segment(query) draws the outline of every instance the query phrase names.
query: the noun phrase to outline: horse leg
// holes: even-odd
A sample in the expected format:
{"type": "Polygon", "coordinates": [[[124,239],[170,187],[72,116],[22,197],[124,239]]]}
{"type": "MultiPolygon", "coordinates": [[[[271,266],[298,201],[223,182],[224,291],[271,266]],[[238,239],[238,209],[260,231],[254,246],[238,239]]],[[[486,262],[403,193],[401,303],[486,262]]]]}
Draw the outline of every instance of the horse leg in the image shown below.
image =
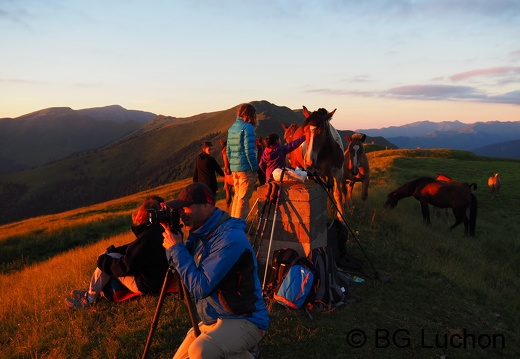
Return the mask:
{"type": "Polygon", "coordinates": [[[336,203],[336,204],[338,211],[337,216],[340,221],[342,220],[343,216],[343,199],[341,187],[341,180],[343,176],[342,170],[340,173],[334,173],[334,196],[336,203]]]}
{"type": "Polygon", "coordinates": [[[454,207],[453,212],[454,215],[456,220],[454,224],[449,227],[450,232],[452,230],[459,225],[459,224],[464,223],[464,233],[467,237],[468,234],[469,220],[465,212],[466,212],[466,208],[460,209],[455,209],[454,207]]]}
{"type": "Polygon", "coordinates": [[[362,183],[362,190],[361,194],[362,206],[361,211],[363,217],[365,214],[365,203],[368,197],[368,192],[369,182],[366,178],[362,183]]]}
{"type": "Polygon", "coordinates": [[[449,226],[450,222],[450,215],[449,210],[447,207],[445,210],[445,216],[446,222],[449,226]]]}
{"type": "Polygon", "coordinates": [[[429,213],[429,206],[427,202],[425,201],[421,201],[421,210],[423,218],[423,220],[426,224],[426,225],[430,226],[432,225],[429,213]]]}
{"type": "Polygon", "coordinates": [[[347,212],[351,214],[352,215],[354,210],[353,207],[352,198],[352,194],[354,186],[354,182],[353,181],[349,181],[347,185],[347,197],[345,202],[346,204],[347,212]]]}

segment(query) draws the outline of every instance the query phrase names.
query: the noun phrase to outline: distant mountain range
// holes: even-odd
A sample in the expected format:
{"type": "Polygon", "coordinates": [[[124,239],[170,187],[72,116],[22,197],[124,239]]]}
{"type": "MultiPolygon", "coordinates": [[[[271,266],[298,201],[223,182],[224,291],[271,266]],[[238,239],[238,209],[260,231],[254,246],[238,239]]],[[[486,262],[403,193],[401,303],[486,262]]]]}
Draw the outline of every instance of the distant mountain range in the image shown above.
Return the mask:
{"type": "MultiPolygon", "coordinates": [[[[0,119],[0,224],[50,213],[55,213],[106,201],[152,188],[192,176],[195,159],[201,148],[201,141],[206,140],[212,141],[216,149],[214,155],[221,164],[219,140],[227,139],[227,131],[235,119],[235,106],[228,109],[181,118],[153,114],[148,112],[128,110],[116,105],[107,107],[79,110],[67,108],[49,108],[13,119],[9,118],[0,119]]],[[[346,146],[345,135],[355,132],[367,133],[367,151],[389,148],[441,147],[460,148],[462,128],[469,126],[459,123],[444,123],[442,132],[435,124],[424,122],[393,128],[377,130],[339,131],[346,146]],[[442,146],[437,143],[427,146],[425,138],[454,139],[442,146]],[[405,135],[423,139],[415,144],[410,139],[407,147],[397,140],[405,135]],[[426,133],[438,133],[429,137],[426,133]]],[[[259,124],[255,134],[263,137],[274,132],[283,137],[282,123],[303,123],[304,117],[301,109],[294,110],[265,101],[254,101],[259,124]]],[[[490,144],[489,137],[501,144],[482,149],[484,154],[490,156],[499,148],[503,148],[509,159],[514,152],[511,136],[519,134],[518,123],[509,123],[509,130],[502,130],[502,123],[476,124],[468,135],[481,137],[487,141],[473,140],[474,148],[490,144]]]]}
{"type": "Polygon", "coordinates": [[[445,148],[466,150],[482,156],[520,159],[520,121],[510,122],[478,122],[471,124],[467,124],[457,121],[436,123],[428,121],[422,121],[400,126],[396,126],[378,129],[361,129],[357,131],[373,136],[381,136],[402,149],[427,148],[445,148]]]}
{"type": "Polygon", "coordinates": [[[94,150],[106,145],[136,129],[144,123],[157,116],[152,113],[125,109],[120,106],[115,105],[106,107],[76,110],[66,107],[51,108],[38,111],[15,118],[0,118],[0,173],[5,173],[37,167],[55,161],[60,160],[74,154],[88,150],[94,150]]]}

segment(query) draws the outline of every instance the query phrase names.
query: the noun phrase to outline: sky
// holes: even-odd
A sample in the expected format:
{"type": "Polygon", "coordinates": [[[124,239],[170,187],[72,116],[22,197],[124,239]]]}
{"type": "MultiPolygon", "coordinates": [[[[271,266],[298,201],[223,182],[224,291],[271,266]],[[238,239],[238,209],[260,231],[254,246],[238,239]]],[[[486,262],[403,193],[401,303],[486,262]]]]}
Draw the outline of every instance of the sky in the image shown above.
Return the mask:
{"type": "Polygon", "coordinates": [[[266,100],[276,105],[296,109],[337,109],[331,123],[339,130],[352,130],[398,126],[419,121],[460,121],[466,123],[494,121],[520,121],[520,0],[257,0],[0,0],[0,118],[12,118],[50,107],[69,107],[76,110],[117,104],[127,109],[147,111],[168,116],[183,117],[232,108],[244,102],[266,100]]]}

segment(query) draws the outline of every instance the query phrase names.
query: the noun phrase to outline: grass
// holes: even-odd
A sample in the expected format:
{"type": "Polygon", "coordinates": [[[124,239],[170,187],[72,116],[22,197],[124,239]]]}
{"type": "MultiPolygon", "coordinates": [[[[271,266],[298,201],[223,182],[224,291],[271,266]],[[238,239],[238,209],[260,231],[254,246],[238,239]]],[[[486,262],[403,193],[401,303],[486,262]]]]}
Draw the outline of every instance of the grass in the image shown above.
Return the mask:
{"type": "MultiPolygon", "coordinates": [[[[514,180],[520,178],[520,163],[513,161],[500,161],[474,156],[463,151],[433,150],[429,151],[395,150],[369,153],[372,171],[366,217],[347,216],[347,221],[359,243],[351,236],[349,244],[350,254],[364,261],[364,283],[355,286],[351,293],[362,300],[330,314],[313,313],[312,321],[303,311],[291,311],[269,301],[271,328],[262,343],[262,358],[488,358],[517,357],[520,352],[520,313],[518,264],[520,258],[518,241],[520,185],[514,180]],[[464,238],[462,226],[448,233],[446,223],[436,219],[431,227],[423,226],[418,202],[412,198],[401,200],[395,209],[387,211],[382,208],[387,192],[416,176],[435,176],[439,171],[459,180],[477,183],[479,206],[476,238],[464,238]],[[503,182],[499,199],[492,199],[486,183],[492,172],[499,172],[503,182]],[[374,277],[375,271],[392,279],[386,285],[374,277]],[[366,337],[365,345],[360,345],[363,332],[366,337]]],[[[145,195],[155,193],[169,199],[190,181],[184,180],[124,198],[59,214],[39,217],[0,227],[0,343],[3,358],[140,358],[158,301],[156,297],[146,297],[118,304],[102,300],[91,311],[79,312],[66,310],[63,301],[71,289],[85,287],[94,269],[96,256],[110,244],[123,244],[133,239],[129,232],[130,214],[145,195]]],[[[174,295],[166,299],[150,351],[150,358],[171,358],[190,325],[185,304],[174,295]]],[[[359,189],[355,188],[354,201],[359,204],[359,189]]],[[[222,192],[217,205],[223,206],[222,192]]]]}

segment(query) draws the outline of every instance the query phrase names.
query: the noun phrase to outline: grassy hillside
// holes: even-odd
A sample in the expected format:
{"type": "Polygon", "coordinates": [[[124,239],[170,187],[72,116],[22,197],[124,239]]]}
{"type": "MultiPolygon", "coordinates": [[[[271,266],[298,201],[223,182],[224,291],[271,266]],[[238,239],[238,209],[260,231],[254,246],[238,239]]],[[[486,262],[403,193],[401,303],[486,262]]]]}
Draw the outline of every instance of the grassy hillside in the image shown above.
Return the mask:
{"type": "MultiPolygon", "coordinates": [[[[219,140],[227,139],[227,131],[235,119],[235,107],[226,110],[201,114],[186,118],[178,118],[159,116],[143,125],[131,133],[103,148],[95,148],[90,152],[68,158],[64,160],[30,170],[0,175],[0,224],[51,213],[55,213],[110,200],[192,176],[196,156],[200,151],[201,141],[210,139],[219,150],[219,140]]],[[[257,110],[259,123],[255,134],[264,137],[273,131],[283,135],[282,123],[303,122],[302,110],[293,111],[286,107],[280,107],[266,101],[252,102],[257,110]]],[[[390,145],[384,138],[368,138],[367,143],[374,141],[379,148],[384,148],[390,145]]],[[[87,140],[92,136],[81,130],[81,141],[87,140]]],[[[221,164],[220,152],[215,150],[215,156],[221,164]]],[[[342,139],[347,134],[353,131],[341,131],[342,139]]],[[[65,124],[60,127],[70,130],[65,124]]]]}
{"type": "MultiPolygon", "coordinates": [[[[262,344],[262,358],[514,358],[520,353],[520,313],[518,264],[520,260],[520,245],[517,239],[520,228],[518,203],[520,199],[520,162],[492,160],[460,151],[435,150],[427,151],[394,150],[371,152],[369,157],[373,174],[365,218],[358,218],[356,212],[346,218],[361,246],[351,238],[349,246],[350,254],[364,261],[364,282],[351,290],[361,301],[343,308],[331,315],[315,314],[313,321],[302,312],[290,311],[268,301],[271,321],[270,329],[262,344]],[[402,199],[394,210],[385,211],[383,205],[387,192],[413,178],[424,175],[435,176],[439,171],[456,179],[478,183],[479,212],[476,238],[464,238],[462,227],[448,233],[446,223],[437,219],[431,228],[423,226],[418,202],[414,198],[402,199]],[[498,199],[492,200],[485,181],[492,172],[501,173],[503,185],[498,199]],[[374,269],[392,279],[385,284],[375,278],[374,269]],[[360,342],[364,333],[367,342],[360,342]]],[[[34,218],[0,227],[1,272],[0,277],[0,338],[2,358],[138,358],[142,354],[157,302],[156,296],[118,304],[102,301],[91,310],[83,312],[68,311],[62,301],[73,288],[85,287],[95,266],[95,258],[110,244],[122,244],[131,240],[129,229],[131,212],[146,194],[157,193],[169,199],[188,183],[189,179],[111,201],[58,214],[34,218]]],[[[150,352],[152,358],[171,358],[190,325],[185,304],[174,296],[166,299],[150,352]]],[[[359,189],[355,188],[354,201],[359,204],[359,189]]],[[[220,197],[217,205],[224,206],[220,197]]]]}

